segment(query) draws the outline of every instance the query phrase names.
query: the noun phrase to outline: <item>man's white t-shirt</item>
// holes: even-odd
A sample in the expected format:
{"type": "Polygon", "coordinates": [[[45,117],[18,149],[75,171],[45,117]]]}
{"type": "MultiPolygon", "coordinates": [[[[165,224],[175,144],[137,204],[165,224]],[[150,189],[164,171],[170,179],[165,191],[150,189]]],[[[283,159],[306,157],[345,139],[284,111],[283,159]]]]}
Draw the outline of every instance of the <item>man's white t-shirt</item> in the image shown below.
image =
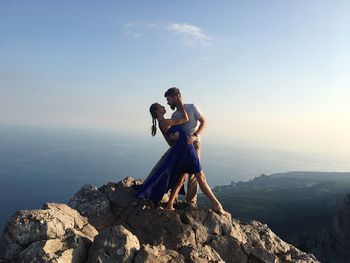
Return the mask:
{"type": "MultiPolygon", "coordinates": [[[[189,117],[189,121],[186,123],[182,125],[184,131],[188,137],[192,135],[198,128],[199,124],[199,120],[202,116],[201,110],[194,104],[184,104],[184,106],[186,110],[189,117]]],[[[183,117],[181,112],[177,110],[172,114],[172,119],[179,119],[183,117]]],[[[198,134],[197,140],[200,141],[200,137],[198,134]]]]}

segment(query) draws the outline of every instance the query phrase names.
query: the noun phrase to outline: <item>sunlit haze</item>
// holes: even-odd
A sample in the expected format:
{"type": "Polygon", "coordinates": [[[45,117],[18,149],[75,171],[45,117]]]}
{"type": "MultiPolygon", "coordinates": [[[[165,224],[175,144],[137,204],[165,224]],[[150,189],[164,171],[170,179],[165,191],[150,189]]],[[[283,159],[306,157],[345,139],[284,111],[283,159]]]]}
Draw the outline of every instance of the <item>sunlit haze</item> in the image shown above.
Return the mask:
{"type": "MultiPolygon", "coordinates": [[[[79,128],[117,131],[151,139],[150,132],[151,120],[148,110],[151,103],[159,102],[165,105],[164,91],[173,86],[180,87],[185,103],[197,103],[209,122],[202,138],[213,143],[234,143],[274,148],[348,155],[350,147],[350,2],[346,1],[105,1],[28,1],[0,1],[0,124],[79,128]]],[[[168,117],[172,111],[167,107],[168,117]]]]}

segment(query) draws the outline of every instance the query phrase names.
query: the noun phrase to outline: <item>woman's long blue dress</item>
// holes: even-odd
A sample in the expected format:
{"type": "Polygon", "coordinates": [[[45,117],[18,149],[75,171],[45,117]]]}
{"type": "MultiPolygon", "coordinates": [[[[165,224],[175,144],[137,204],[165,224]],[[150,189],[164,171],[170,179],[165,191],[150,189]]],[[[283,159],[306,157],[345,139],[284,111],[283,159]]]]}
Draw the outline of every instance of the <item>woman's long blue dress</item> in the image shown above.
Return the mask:
{"type": "MultiPolygon", "coordinates": [[[[193,144],[187,144],[187,137],[180,125],[174,125],[168,129],[168,135],[172,133],[179,132],[179,138],[176,142],[163,156],[153,169],[136,195],[136,197],[144,199],[151,200],[158,202],[162,199],[164,194],[177,185],[182,174],[187,173],[194,174],[199,172],[202,170],[198,156],[193,144]]],[[[184,194],[184,187],[182,187],[179,194],[184,194]]]]}

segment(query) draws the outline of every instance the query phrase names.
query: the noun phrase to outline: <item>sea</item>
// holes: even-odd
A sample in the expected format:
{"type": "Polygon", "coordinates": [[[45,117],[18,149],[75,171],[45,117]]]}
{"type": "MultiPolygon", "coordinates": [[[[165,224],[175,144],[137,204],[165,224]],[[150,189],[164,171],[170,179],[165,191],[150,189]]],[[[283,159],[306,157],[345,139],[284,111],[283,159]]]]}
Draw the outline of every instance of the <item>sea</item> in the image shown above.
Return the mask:
{"type": "MultiPolygon", "coordinates": [[[[92,130],[2,125],[0,129],[0,228],[3,229],[6,223],[17,210],[26,209],[41,209],[43,202],[67,202],[84,184],[90,184],[98,187],[108,182],[117,182],[128,176],[138,179],[145,178],[162,155],[169,147],[161,137],[153,138],[148,134],[140,135],[117,132],[92,130]]],[[[262,174],[271,174],[279,172],[300,171],[329,171],[350,172],[350,166],[346,158],[340,158],[324,153],[317,154],[260,147],[235,143],[225,144],[219,144],[214,139],[206,140],[204,135],[202,141],[202,156],[201,162],[209,183],[212,187],[240,181],[247,181],[262,174]]]]}

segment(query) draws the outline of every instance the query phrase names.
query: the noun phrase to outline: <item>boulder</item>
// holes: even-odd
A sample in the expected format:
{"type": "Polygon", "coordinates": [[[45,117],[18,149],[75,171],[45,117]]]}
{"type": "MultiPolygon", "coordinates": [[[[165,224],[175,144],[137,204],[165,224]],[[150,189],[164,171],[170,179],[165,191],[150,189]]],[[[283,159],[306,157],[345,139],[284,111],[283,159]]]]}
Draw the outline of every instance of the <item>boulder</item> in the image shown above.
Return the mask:
{"type": "Polygon", "coordinates": [[[92,263],[97,262],[104,263],[108,262],[121,263],[123,262],[128,263],[132,263],[136,252],[140,249],[140,244],[138,238],[129,231],[124,227],[120,225],[102,230],[95,238],[93,244],[90,249],[88,261],[92,263]]]}
{"type": "Polygon", "coordinates": [[[155,263],[153,262],[162,263],[185,263],[185,261],[184,256],[175,251],[170,249],[166,249],[163,245],[155,246],[147,245],[143,245],[140,250],[138,254],[135,258],[135,263],[155,263]]]}
{"type": "Polygon", "coordinates": [[[20,210],[15,213],[7,224],[4,231],[5,251],[5,260],[20,260],[20,262],[28,262],[32,259],[47,258],[66,258],[70,255],[76,262],[83,262],[86,258],[86,253],[94,238],[98,233],[96,229],[88,223],[86,218],[82,217],[79,213],[65,204],[45,203],[43,209],[33,210],[20,210]]]}
{"type": "Polygon", "coordinates": [[[38,241],[33,243],[24,250],[19,254],[19,262],[27,263],[36,262],[55,262],[59,263],[72,262],[81,263],[86,262],[88,250],[88,247],[92,244],[88,237],[73,229],[68,229],[63,238],[59,239],[60,238],[38,241]]]}
{"type": "Polygon", "coordinates": [[[185,261],[189,263],[208,263],[206,262],[215,263],[223,263],[225,262],[220,256],[217,251],[210,246],[209,245],[206,245],[202,246],[188,246],[180,248],[180,253],[185,256],[185,261]]]}
{"type": "Polygon", "coordinates": [[[71,199],[68,203],[69,206],[77,210],[82,215],[88,218],[89,222],[98,230],[111,226],[115,223],[115,219],[111,210],[111,204],[108,196],[91,185],[84,185],[71,199]]]}

